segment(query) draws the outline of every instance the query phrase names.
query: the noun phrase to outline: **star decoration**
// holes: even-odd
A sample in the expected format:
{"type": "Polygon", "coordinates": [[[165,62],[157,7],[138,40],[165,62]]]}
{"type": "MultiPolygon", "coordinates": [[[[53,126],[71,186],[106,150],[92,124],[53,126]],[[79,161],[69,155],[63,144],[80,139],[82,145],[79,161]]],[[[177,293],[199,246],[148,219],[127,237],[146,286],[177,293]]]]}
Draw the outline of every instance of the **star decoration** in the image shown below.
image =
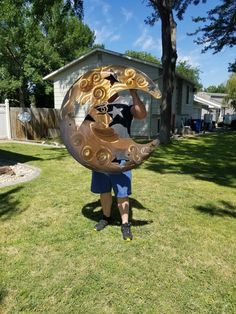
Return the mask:
{"type": "Polygon", "coordinates": [[[118,115],[121,117],[123,117],[123,115],[121,111],[124,109],[122,108],[116,108],[114,105],[112,111],[108,112],[111,114],[112,114],[113,119],[118,115]]]}

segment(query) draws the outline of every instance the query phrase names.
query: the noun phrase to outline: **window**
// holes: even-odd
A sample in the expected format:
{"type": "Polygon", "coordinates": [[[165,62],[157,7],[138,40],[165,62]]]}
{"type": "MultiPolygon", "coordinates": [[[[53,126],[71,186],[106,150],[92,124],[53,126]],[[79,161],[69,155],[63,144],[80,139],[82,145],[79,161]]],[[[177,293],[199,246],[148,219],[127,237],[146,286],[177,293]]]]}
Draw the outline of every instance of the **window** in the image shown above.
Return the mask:
{"type": "Polygon", "coordinates": [[[178,80],[177,82],[176,91],[177,92],[176,103],[177,112],[175,113],[180,114],[181,114],[182,108],[182,88],[183,88],[182,84],[182,80],[178,80]]]}
{"type": "Polygon", "coordinates": [[[186,95],[186,104],[189,104],[190,92],[190,88],[187,84],[186,95]]]}

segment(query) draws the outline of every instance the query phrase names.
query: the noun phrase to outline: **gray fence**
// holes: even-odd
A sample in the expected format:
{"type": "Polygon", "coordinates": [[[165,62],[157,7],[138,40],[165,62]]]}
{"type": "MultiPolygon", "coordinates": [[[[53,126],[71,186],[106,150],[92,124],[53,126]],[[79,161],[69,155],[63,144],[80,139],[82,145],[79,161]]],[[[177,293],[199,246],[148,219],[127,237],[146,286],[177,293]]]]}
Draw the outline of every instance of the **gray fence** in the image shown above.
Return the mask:
{"type": "Polygon", "coordinates": [[[19,118],[20,114],[22,114],[22,108],[16,107],[11,107],[10,110],[11,134],[13,139],[17,139],[21,140],[25,139],[32,140],[40,140],[44,138],[53,137],[59,135],[59,125],[58,120],[59,116],[59,112],[57,109],[47,108],[25,108],[23,112],[28,112],[31,118],[29,122],[22,122],[19,118]]]}

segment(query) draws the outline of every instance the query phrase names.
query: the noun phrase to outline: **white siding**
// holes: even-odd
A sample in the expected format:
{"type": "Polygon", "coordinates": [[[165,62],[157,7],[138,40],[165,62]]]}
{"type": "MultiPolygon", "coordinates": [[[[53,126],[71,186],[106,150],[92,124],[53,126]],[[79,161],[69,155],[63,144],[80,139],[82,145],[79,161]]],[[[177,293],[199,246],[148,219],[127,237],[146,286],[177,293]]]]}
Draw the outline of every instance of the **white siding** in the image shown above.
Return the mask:
{"type": "Polygon", "coordinates": [[[187,95],[188,87],[190,90],[190,86],[189,85],[185,83],[183,86],[182,104],[182,108],[181,112],[183,115],[187,115],[191,116],[193,112],[193,104],[191,92],[189,89],[189,96],[187,100],[187,95]]]}
{"type": "Polygon", "coordinates": [[[138,92],[140,98],[143,102],[145,105],[147,112],[147,116],[145,119],[141,120],[134,119],[132,123],[131,130],[131,135],[134,136],[143,136],[148,137],[149,135],[150,116],[151,114],[151,97],[149,94],[139,91],[138,92]]]}
{"type": "Polygon", "coordinates": [[[148,126],[147,119],[142,120],[138,120],[134,119],[132,123],[131,130],[131,136],[138,136],[142,137],[143,136],[147,137],[148,135],[148,126]]]}
{"type": "Polygon", "coordinates": [[[193,119],[201,119],[202,117],[201,118],[202,112],[202,106],[197,104],[196,103],[193,107],[193,111],[192,116],[193,119]]]}
{"type": "Polygon", "coordinates": [[[64,71],[57,76],[54,81],[54,104],[56,109],[60,109],[64,98],[68,90],[79,77],[90,69],[99,66],[97,56],[90,56],[85,62],[85,60],[75,65],[64,71]]]}

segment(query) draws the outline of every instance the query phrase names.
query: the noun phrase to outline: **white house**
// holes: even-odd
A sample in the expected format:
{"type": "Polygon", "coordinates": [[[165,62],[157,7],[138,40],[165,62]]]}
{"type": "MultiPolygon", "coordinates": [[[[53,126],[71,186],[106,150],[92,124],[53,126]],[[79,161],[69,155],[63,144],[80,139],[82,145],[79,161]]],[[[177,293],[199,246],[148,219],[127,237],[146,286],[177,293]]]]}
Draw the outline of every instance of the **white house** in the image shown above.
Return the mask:
{"type": "Polygon", "coordinates": [[[227,102],[225,96],[226,98],[227,94],[221,93],[216,93],[198,92],[198,93],[194,95],[194,107],[193,105],[194,113],[193,118],[198,119],[200,119],[204,121],[204,116],[205,118],[208,114],[212,116],[212,120],[216,122],[216,123],[221,122],[227,117],[230,117],[235,113],[233,108],[230,106],[230,102],[231,101],[227,102]]]}
{"type": "MultiPolygon", "coordinates": [[[[90,69],[110,64],[117,65],[130,66],[140,70],[149,76],[152,80],[158,84],[161,91],[162,91],[162,68],[160,65],[130,57],[123,54],[100,48],[96,48],[90,52],[67,64],[63,67],[51,73],[44,77],[44,80],[49,80],[53,81],[54,87],[54,106],[56,109],[60,109],[66,93],[75,80],[90,69]]],[[[193,110],[193,106],[194,84],[178,74],[176,77],[172,103],[172,127],[180,127],[182,121],[186,121],[191,118],[193,110]]],[[[148,114],[145,121],[134,120],[131,130],[132,136],[139,136],[154,137],[159,133],[160,119],[160,100],[156,100],[148,94],[140,91],[139,90],[140,98],[145,102],[148,114]]]]}
{"type": "Polygon", "coordinates": [[[221,113],[222,104],[221,102],[216,100],[212,98],[210,94],[205,92],[198,92],[198,93],[194,95],[194,103],[193,110],[194,114],[193,115],[193,119],[201,119],[202,121],[207,120],[210,116],[211,118],[210,119],[215,122],[218,122],[221,117],[222,111],[221,113]]]}

